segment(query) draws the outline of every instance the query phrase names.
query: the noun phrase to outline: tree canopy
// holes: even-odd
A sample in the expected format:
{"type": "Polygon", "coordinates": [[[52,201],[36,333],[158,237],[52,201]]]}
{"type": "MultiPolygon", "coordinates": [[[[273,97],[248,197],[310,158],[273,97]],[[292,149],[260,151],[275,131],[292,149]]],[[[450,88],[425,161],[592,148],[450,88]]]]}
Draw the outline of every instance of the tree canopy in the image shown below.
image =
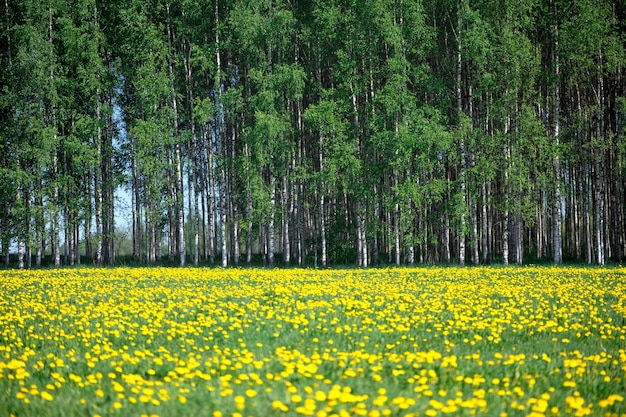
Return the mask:
{"type": "Polygon", "coordinates": [[[626,257],[626,53],[626,7],[622,1],[506,0],[497,2],[476,0],[311,0],[119,0],[103,2],[92,0],[3,0],[0,56],[0,247],[8,264],[10,252],[15,250],[19,267],[80,263],[113,264],[119,252],[115,217],[121,189],[130,196],[132,255],[137,262],[236,265],[245,262],[282,265],[473,263],[576,260],[600,264],[626,257]]]}

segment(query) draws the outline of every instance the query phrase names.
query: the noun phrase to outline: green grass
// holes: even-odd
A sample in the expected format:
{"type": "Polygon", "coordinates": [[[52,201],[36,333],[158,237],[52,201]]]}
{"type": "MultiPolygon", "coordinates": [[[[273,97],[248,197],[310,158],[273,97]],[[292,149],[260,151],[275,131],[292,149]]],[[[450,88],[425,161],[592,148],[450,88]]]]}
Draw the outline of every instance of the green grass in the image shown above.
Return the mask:
{"type": "Polygon", "coordinates": [[[626,270],[622,268],[527,267],[521,268],[434,268],[347,270],[310,270],[119,268],[0,272],[0,416],[236,416],[297,415],[332,416],[485,415],[489,416],[626,415],[626,324],[626,270]]]}

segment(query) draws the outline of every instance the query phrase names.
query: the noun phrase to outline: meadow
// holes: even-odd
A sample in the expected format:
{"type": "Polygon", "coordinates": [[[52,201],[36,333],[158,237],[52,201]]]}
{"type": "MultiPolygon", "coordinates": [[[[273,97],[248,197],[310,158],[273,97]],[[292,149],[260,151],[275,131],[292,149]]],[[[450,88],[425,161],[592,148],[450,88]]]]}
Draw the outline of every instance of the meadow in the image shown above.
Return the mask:
{"type": "Polygon", "coordinates": [[[156,268],[74,269],[0,272],[0,416],[196,416],[458,416],[626,416],[626,268],[528,267],[520,268],[434,268],[351,270],[176,269],[156,268]]]}

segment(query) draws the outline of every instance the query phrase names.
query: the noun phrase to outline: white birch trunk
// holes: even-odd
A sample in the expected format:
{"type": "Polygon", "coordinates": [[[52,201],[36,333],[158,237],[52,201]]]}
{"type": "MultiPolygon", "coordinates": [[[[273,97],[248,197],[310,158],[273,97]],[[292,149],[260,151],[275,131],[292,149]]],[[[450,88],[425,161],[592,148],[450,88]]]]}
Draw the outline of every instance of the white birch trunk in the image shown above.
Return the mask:
{"type": "MultiPolygon", "coordinates": [[[[221,263],[222,267],[227,267],[228,263],[227,235],[226,224],[227,219],[225,203],[220,203],[220,227],[221,249],[221,263]]],[[[222,202],[224,199],[223,195],[219,196],[222,202]]]]}
{"type": "MultiPolygon", "coordinates": [[[[24,269],[24,249],[23,234],[21,230],[18,230],[17,237],[18,260],[18,269],[24,269]]],[[[23,199],[21,186],[18,185],[17,197],[16,199],[18,202],[23,199]]],[[[8,255],[9,251],[8,248],[4,250],[6,250],[8,255]]]]}
{"type": "Polygon", "coordinates": [[[177,144],[175,152],[176,156],[176,191],[177,195],[176,202],[177,217],[178,247],[180,263],[180,267],[184,267],[186,262],[186,247],[184,231],[184,199],[183,190],[182,167],[182,161],[180,144],[177,144]]]}
{"type": "Polygon", "coordinates": [[[17,245],[18,253],[18,269],[23,270],[25,266],[24,262],[25,246],[25,245],[21,237],[18,237],[17,245]]]}
{"type": "Polygon", "coordinates": [[[359,266],[364,267],[368,267],[368,248],[367,246],[365,216],[362,212],[363,209],[359,203],[358,207],[357,222],[358,222],[357,229],[357,234],[359,255],[358,256],[359,262],[359,266]]]}
{"type": "Polygon", "coordinates": [[[524,263],[524,221],[521,213],[517,213],[515,221],[515,262],[521,265],[524,263]]]}
{"type": "Polygon", "coordinates": [[[275,222],[275,205],[276,207],[275,177],[270,173],[270,205],[269,220],[267,228],[268,255],[268,264],[270,268],[274,267],[275,236],[275,230],[274,232],[275,222]]]}
{"type": "Polygon", "coordinates": [[[320,167],[320,188],[319,211],[320,236],[321,244],[321,267],[327,267],[327,245],[326,232],[325,209],[325,198],[326,188],[324,179],[323,179],[325,167],[325,162],[323,152],[323,139],[320,135],[318,155],[320,167]]]}
{"type": "Polygon", "coordinates": [[[443,233],[442,240],[443,250],[444,254],[443,255],[445,263],[451,263],[450,238],[450,219],[447,211],[444,215],[443,233]]]}
{"type": "MultiPolygon", "coordinates": [[[[594,222],[596,229],[596,245],[597,261],[598,265],[605,265],[605,249],[606,245],[605,240],[605,197],[604,193],[605,185],[603,171],[604,153],[603,144],[599,148],[594,150],[596,162],[595,163],[595,199],[596,205],[594,222]]],[[[599,64],[597,78],[598,78],[596,120],[597,118],[596,135],[601,141],[604,135],[603,110],[604,104],[604,85],[602,73],[602,56],[600,52],[599,59],[599,64]]]]}
{"type": "Polygon", "coordinates": [[[503,264],[508,266],[509,262],[509,212],[508,207],[504,209],[503,218],[503,230],[502,234],[503,256],[503,264]]]}
{"type": "Polygon", "coordinates": [[[462,0],[458,0],[457,23],[457,38],[456,77],[456,93],[458,124],[460,145],[461,161],[461,165],[459,175],[462,200],[462,209],[460,217],[460,222],[458,231],[459,251],[458,261],[460,265],[465,265],[465,259],[466,245],[465,238],[465,231],[466,225],[465,212],[467,205],[466,187],[465,178],[466,160],[464,140],[461,133],[462,116],[463,112],[462,107],[462,93],[461,89],[462,83],[462,44],[461,40],[462,32],[462,0]]]}
{"type": "MultiPolygon", "coordinates": [[[[221,79],[221,62],[220,45],[219,30],[215,30],[216,59],[216,87],[218,94],[217,102],[218,110],[218,122],[217,134],[218,154],[225,158],[227,152],[224,140],[224,135],[223,128],[224,118],[222,102],[223,87],[221,79]]],[[[222,267],[226,267],[228,263],[227,234],[226,226],[227,216],[227,208],[226,199],[227,195],[226,182],[226,171],[225,162],[223,159],[220,163],[219,193],[220,209],[220,226],[221,248],[221,259],[222,267]]],[[[215,5],[215,13],[216,25],[219,26],[219,8],[218,1],[216,0],[215,5]]]]}
{"type": "Polygon", "coordinates": [[[59,267],[61,263],[60,260],[61,253],[60,244],[60,215],[58,206],[59,200],[59,187],[57,181],[58,170],[56,154],[53,152],[52,160],[54,181],[55,181],[53,188],[53,206],[51,211],[53,235],[53,250],[54,266],[59,267]]]}
{"type": "Polygon", "coordinates": [[[283,254],[283,262],[285,266],[288,266],[290,262],[290,254],[291,250],[290,243],[290,233],[289,226],[293,209],[293,199],[290,206],[289,203],[288,182],[286,176],[282,176],[282,201],[284,209],[283,208],[282,231],[282,238],[283,246],[282,250],[283,254]]]}
{"type": "Polygon", "coordinates": [[[562,197],[560,184],[561,180],[559,152],[560,138],[560,75],[558,27],[555,23],[554,32],[554,55],[553,57],[555,66],[554,97],[554,138],[557,150],[553,159],[554,173],[554,197],[553,208],[554,212],[553,217],[553,253],[554,263],[558,264],[562,264],[562,197]]]}
{"type": "Polygon", "coordinates": [[[213,145],[211,137],[210,129],[207,125],[207,135],[209,135],[207,146],[208,160],[208,164],[207,168],[208,172],[208,195],[207,197],[208,215],[207,215],[209,224],[208,231],[208,243],[209,257],[211,264],[214,264],[216,260],[216,253],[217,247],[216,240],[217,192],[217,188],[215,183],[214,160],[214,156],[213,145]]]}
{"type": "Polygon", "coordinates": [[[477,210],[477,205],[473,200],[470,205],[471,207],[471,213],[470,220],[472,228],[472,263],[477,266],[480,263],[479,254],[478,229],[477,210]]]}
{"type": "MultiPolygon", "coordinates": [[[[510,224],[509,211],[511,196],[511,189],[509,185],[509,176],[511,153],[511,147],[508,139],[507,139],[504,146],[505,146],[504,153],[505,158],[504,181],[503,187],[504,191],[504,202],[503,225],[502,241],[503,251],[503,265],[509,265],[509,240],[510,230],[509,226],[510,224]]],[[[510,116],[507,111],[505,127],[505,134],[508,138],[510,134],[510,116]]]]}
{"type": "MultiPolygon", "coordinates": [[[[252,260],[252,230],[253,224],[251,220],[248,220],[248,228],[246,234],[246,262],[249,264],[252,260]]],[[[250,186],[248,186],[247,199],[247,207],[246,209],[248,218],[251,219],[252,211],[252,191],[250,186]]],[[[246,146],[246,153],[248,152],[246,146]]]]}
{"type": "Polygon", "coordinates": [[[605,259],[604,216],[604,188],[602,176],[602,170],[600,163],[596,163],[595,170],[595,202],[594,219],[596,260],[598,265],[605,265],[605,259]]]}
{"type": "Polygon", "coordinates": [[[489,260],[490,253],[489,255],[490,233],[489,235],[490,228],[488,222],[487,199],[487,185],[483,183],[481,188],[482,210],[482,241],[481,239],[482,247],[482,258],[485,263],[489,260]]]}

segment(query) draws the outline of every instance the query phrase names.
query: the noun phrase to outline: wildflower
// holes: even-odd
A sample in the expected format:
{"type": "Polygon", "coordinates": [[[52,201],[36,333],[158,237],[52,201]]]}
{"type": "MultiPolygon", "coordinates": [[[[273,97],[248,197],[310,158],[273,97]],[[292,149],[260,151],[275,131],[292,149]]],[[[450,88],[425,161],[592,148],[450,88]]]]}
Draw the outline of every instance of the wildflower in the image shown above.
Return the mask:
{"type": "Polygon", "coordinates": [[[272,409],[275,410],[279,410],[285,412],[286,412],[289,410],[288,406],[287,406],[279,400],[274,400],[272,403],[272,409]]]}
{"type": "Polygon", "coordinates": [[[243,410],[245,407],[245,397],[242,395],[236,395],[234,398],[235,404],[237,409],[239,410],[243,410]]]}
{"type": "Polygon", "coordinates": [[[315,392],[315,400],[319,402],[323,402],[326,401],[327,397],[326,393],[322,391],[319,390],[315,392]]]}

